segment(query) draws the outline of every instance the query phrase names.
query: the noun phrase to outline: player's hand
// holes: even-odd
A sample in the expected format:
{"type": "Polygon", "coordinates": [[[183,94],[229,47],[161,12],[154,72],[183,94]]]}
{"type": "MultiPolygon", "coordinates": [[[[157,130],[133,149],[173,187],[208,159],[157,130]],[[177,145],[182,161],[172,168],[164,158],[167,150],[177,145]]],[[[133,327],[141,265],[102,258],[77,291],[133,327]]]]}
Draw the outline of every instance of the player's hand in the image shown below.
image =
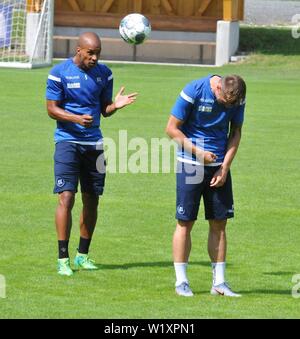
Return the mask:
{"type": "Polygon", "coordinates": [[[118,93],[115,98],[115,107],[118,109],[122,108],[133,103],[136,100],[138,93],[132,93],[127,95],[123,95],[125,90],[125,87],[121,87],[120,91],[118,93]]]}
{"type": "Polygon", "coordinates": [[[201,162],[199,163],[210,164],[216,162],[217,156],[213,153],[208,151],[204,151],[201,149],[197,148],[196,151],[196,158],[201,162]]]}
{"type": "Polygon", "coordinates": [[[79,115],[77,116],[78,120],[78,124],[79,124],[84,127],[86,128],[90,128],[92,126],[93,122],[93,117],[89,115],[79,115]]]}
{"type": "Polygon", "coordinates": [[[212,179],[210,183],[210,187],[216,187],[214,188],[222,187],[225,183],[227,179],[228,171],[229,170],[225,170],[222,166],[215,174],[212,179]]]}
{"type": "Polygon", "coordinates": [[[204,154],[204,164],[210,164],[216,162],[217,158],[217,157],[214,153],[207,151],[205,151],[204,154]]]}

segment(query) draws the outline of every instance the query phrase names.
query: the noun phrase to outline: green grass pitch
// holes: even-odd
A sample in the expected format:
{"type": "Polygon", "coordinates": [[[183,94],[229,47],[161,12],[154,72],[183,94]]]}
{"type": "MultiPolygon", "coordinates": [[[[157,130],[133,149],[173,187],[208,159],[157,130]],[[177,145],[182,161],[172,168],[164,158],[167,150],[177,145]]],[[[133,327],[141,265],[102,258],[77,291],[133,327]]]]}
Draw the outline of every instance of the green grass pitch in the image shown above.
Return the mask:
{"type": "MultiPolygon", "coordinates": [[[[240,149],[232,168],[234,186],[236,217],[228,224],[228,258],[227,277],[230,283],[243,297],[237,300],[210,296],[211,270],[206,247],[208,226],[203,217],[203,205],[193,232],[193,245],[189,269],[189,279],[196,296],[188,299],[177,297],[174,292],[174,273],[172,264],[171,241],[175,223],[175,174],[108,174],[105,194],[101,200],[97,227],[91,248],[91,255],[101,267],[97,272],[80,272],[69,278],[59,277],[56,272],[57,247],[54,219],[56,197],[52,194],[53,182],[53,136],[55,122],[47,117],[44,96],[48,68],[30,71],[6,69],[0,69],[0,132],[1,138],[0,157],[1,161],[0,182],[0,274],[6,278],[6,298],[0,298],[0,318],[100,318],[104,319],[123,318],[193,319],[208,318],[299,318],[300,299],[292,298],[293,276],[300,273],[300,243],[299,220],[300,213],[299,94],[300,62],[298,56],[254,56],[251,62],[219,68],[204,68],[137,65],[111,65],[115,79],[115,92],[124,83],[127,92],[138,91],[139,97],[136,104],[117,113],[113,118],[102,121],[104,136],[117,140],[119,130],[128,130],[128,137],[158,138],[165,137],[164,130],[171,109],[177,96],[188,81],[207,75],[235,73],[244,77],[248,85],[246,117],[240,149]]],[[[80,194],[73,211],[73,227],[70,245],[70,253],[74,259],[79,237],[78,221],[81,205],[80,194]]]]}

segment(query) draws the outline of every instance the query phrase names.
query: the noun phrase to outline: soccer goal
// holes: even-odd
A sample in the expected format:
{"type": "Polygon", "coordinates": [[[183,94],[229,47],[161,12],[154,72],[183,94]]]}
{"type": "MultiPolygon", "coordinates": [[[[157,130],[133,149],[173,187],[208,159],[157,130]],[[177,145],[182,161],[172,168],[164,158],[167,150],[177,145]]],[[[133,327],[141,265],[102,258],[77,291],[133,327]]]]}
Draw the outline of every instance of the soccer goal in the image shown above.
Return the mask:
{"type": "Polygon", "coordinates": [[[0,67],[31,68],[47,66],[52,63],[53,16],[54,8],[54,0],[0,0],[0,67]]]}

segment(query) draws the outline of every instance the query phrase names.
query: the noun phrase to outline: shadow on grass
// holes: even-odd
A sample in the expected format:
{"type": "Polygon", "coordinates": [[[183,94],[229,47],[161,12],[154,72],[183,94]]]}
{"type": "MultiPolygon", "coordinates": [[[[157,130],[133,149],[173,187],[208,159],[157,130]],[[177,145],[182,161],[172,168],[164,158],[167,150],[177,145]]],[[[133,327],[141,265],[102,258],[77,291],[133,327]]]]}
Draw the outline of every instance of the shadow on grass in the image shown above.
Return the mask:
{"type": "Polygon", "coordinates": [[[296,273],[294,272],[282,271],[278,271],[276,272],[265,272],[262,274],[266,275],[270,275],[281,276],[288,275],[292,276],[296,273]]]}
{"type": "Polygon", "coordinates": [[[243,295],[259,294],[270,295],[291,295],[291,290],[285,290],[273,289],[275,290],[267,289],[252,289],[254,290],[241,291],[243,290],[238,290],[237,293],[239,293],[243,295]]]}
{"type": "MultiPolygon", "coordinates": [[[[173,268],[173,262],[169,261],[159,261],[157,262],[139,262],[135,263],[113,264],[99,264],[101,263],[95,264],[98,266],[98,270],[93,271],[106,270],[125,270],[137,268],[152,267],[173,268]]],[[[236,293],[240,293],[242,295],[253,295],[257,294],[266,295],[291,295],[291,290],[269,289],[264,289],[242,290],[235,290],[236,293]]],[[[200,266],[211,267],[211,263],[208,261],[195,261],[189,263],[189,266],[200,266]]],[[[280,271],[278,272],[265,272],[262,274],[271,275],[290,275],[295,274],[292,272],[280,271]]],[[[210,291],[204,290],[194,290],[195,295],[207,294],[210,291]]],[[[76,270],[73,272],[76,273],[80,271],[76,270]]],[[[230,264],[226,265],[230,267],[230,264]]]]}
{"type": "MultiPolygon", "coordinates": [[[[139,262],[135,263],[115,264],[99,264],[101,263],[96,264],[100,270],[126,270],[134,268],[145,267],[168,267],[173,268],[173,262],[169,262],[167,261],[163,262],[157,261],[159,262],[139,262]]],[[[211,263],[207,261],[194,261],[196,262],[191,262],[190,261],[189,266],[203,266],[210,267],[211,263]]]]}
{"type": "MultiPolygon", "coordinates": [[[[238,293],[242,295],[242,297],[248,295],[246,296],[255,295],[290,295],[291,297],[291,291],[289,290],[281,290],[277,289],[272,290],[264,289],[256,289],[244,291],[242,290],[234,289],[234,292],[238,293]]],[[[209,292],[209,290],[201,290],[193,289],[193,285],[191,285],[194,294],[197,295],[207,295],[209,292]]],[[[241,300],[244,298],[230,298],[233,300],[241,300]]],[[[219,297],[223,297],[221,296],[210,296],[214,298],[219,297]]],[[[228,299],[228,297],[226,297],[224,298],[228,299]]]]}

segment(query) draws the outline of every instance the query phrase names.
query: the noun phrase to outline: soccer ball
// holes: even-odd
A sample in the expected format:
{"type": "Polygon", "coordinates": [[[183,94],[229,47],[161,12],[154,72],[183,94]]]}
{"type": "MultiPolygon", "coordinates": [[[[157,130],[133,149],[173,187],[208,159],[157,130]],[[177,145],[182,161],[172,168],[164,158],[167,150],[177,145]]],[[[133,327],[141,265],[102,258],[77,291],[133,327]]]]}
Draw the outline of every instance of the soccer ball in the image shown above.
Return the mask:
{"type": "Polygon", "coordinates": [[[149,20],[144,16],[140,14],[134,13],[128,15],[122,19],[120,23],[119,30],[121,36],[125,42],[136,45],[141,44],[150,36],[151,30],[151,25],[149,20]]]}

